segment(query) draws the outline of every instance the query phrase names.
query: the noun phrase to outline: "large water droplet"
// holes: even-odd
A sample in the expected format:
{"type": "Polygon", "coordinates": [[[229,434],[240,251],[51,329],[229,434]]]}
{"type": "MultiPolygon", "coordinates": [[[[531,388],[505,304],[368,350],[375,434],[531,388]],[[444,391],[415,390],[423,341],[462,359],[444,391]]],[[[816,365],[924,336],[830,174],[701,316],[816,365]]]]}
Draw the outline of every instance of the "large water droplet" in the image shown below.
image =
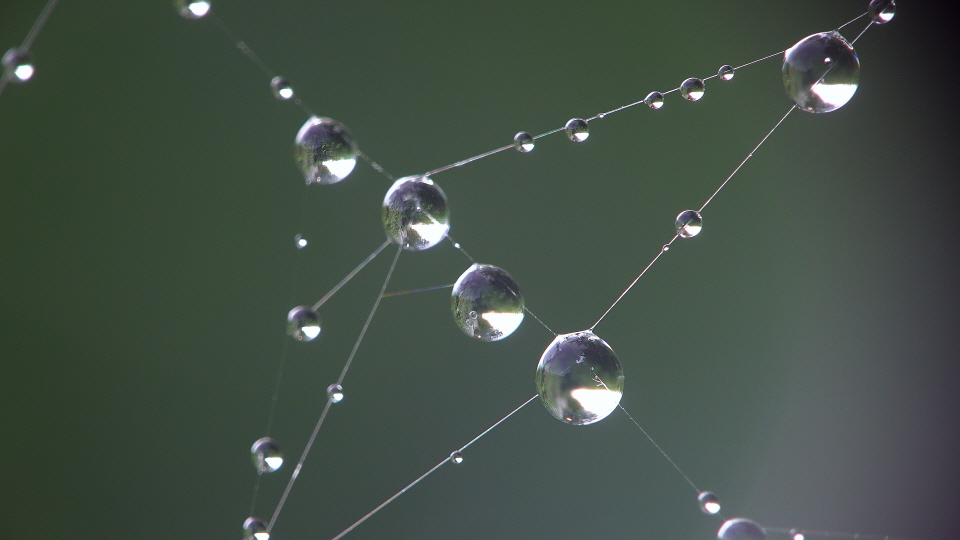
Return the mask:
{"type": "Polygon", "coordinates": [[[209,11],[211,6],[209,0],[174,0],[174,5],[179,14],[186,19],[198,19],[204,17],[209,11]]]}
{"type": "Polygon", "coordinates": [[[699,492],[698,499],[701,510],[705,513],[710,515],[717,514],[721,508],[719,498],[714,493],[707,491],[699,492]]]}
{"type": "Polygon", "coordinates": [[[344,392],[342,386],[338,384],[331,384],[326,390],[328,398],[331,403],[338,403],[342,401],[344,397],[344,392]]]}
{"type": "Polygon", "coordinates": [[[847,41],[837,32],[831,31],[812,35],[802,40],[786,51],[782,68],[782,79],[788,97],[802,110],[814,113],[823,113],[832,111],[846,104],[853,96],[858,86],[860,66],[856,53],[847,41]]]}
{"type": "Polygon", "coordinates": [[[274,472],[280,468],[283,462],[283,455],[278,444],[271,437],[263,437],[255,442],[251,448],[251,454],[254,465],[258,473],[267,473],[274,472]]]}
{"type": "Polygon", "coordinates": [[[311,341],[317,337],[321,332],[321,320],[319,314],[312,309],[306,306],[299,306],[289,310],[287,318],[287,334],[299,341],[311,341]]]}
{"type": "Polygon", "coordinates": [[[677,216],[675,225],[677,234],[683,238],[688,238],[696,236],[702,230],[702,217],[697,211],[687,210],[682,212],[677,216]]]}
{"type": "Polygon", "coordinates": [[[664,101],[664,97],[662,93],[655,91],[649,93],[643,100],[646,105],[652,109],[656,110],[662,108],[664,101]]]}
{"type": "Polygon", "coordinates": [[[445,193],[428,176],[409,176],[398,179],[387,192],[382,205],[382,218],[387,237],[393,242],[408,250],[417,251],[427,249],[443,240],[450,228],[448,203],[445,193]]]}
{"type": "Polygon", "coordinates": [[[566,123],[564,130],[567,136],[571,141],[578,142],[584,142],[589,136],[589,128],[588,124],[585,120],[577,118],[573,118],[566,123]]]}
{"type": "Polygon", "coordinates": [[[451,453],[449,458],[452,463],[457,464],[461,464],[464,460],[463,456],[462,456],[461,452],[457,451],[455,451],[451,453]]]}
{"type": "Polygon", "coordinates": [[[485,341],[494,341],[502,339],[512,334],[524,319],[524,302],[517,283],[507,272],[495,266],[474,263],[460,276],[454,285],[451,298],[451,307],[456,324],[469,336],[485,341]]]}
{"type": "Polygon", "coordinates": [[[295,157],[307,184],[332,184],[340,181],[347,177],[355,167],[358,151],[356,143],[346,127],[338,121],[321,117],[311,117],[300,129],[295,140],[295,157]]]}
{"type": "Polygon", "coordinates": [[[280,100],[289,100],[294,96],[294,92],[288,80],[281,76],[275,76],[270,83],[271,89],[275,97],[280,100]]]}
{"type": "Polygon", "coordinates": [[[748,519],[742,518],[733,518],[724,522],[720,528],[717,536],[718,540],[766,540],[766,535],[763,529],[756,523],[748,519]]]}
{"type": "Polygon", "coordinates": [[[267,529],[267,525],[260,519],[253,517],[249,517],[244,521],[243,528],[244,540],[267,540],[271,537],[267,529]]]}
{"type": "Polygon", "coordinates": [[[539,395],[547,410],[561,421],[574,425],[586,425],[600,421],[615,410],[621,399],[624,382],[622,367],[618,358],[609,345],[590,331],[584,331],[557,336],[545,350],[537,367],[536,380],[539,395]]]}
{"type": "Polygon", "coordinates": [[[516,134],[514,138],[514,146],[519,152],[526,153],[532,151],[535,146],[535,141],[533,136],[529,133],[521,131],[516,134]]]}
{"type": "Polygon", "coordinates": [[[25,49],[11,48],[5,53],[0,61],[2,65],[4,75],[9,79],[15,82],[24,82],[30,79],[33,75],[35,71],[30,52],[25,49]]]}
{"type": "Polygon", "coordinates": [[[735,71],[733,67],[729,65],[725,65],[720,67],[718,71],[718,75],[723,81],[728,81],[734,79],[735,71]]]}
{"type": "Polygon", "coordinates": [[[871,0],[868,6],[868,14],[875,23],[882,24],[889,22],[894,17],[896,9],[895,0],[871,0]]]}
{"type": "Polygon", "coordinates": [[[688,78],[680,85],[680,91],[683,98],[689,101],[697,101],[701,99],[705,92],[705,85],[702,79],[695,78],[688,78]]]}

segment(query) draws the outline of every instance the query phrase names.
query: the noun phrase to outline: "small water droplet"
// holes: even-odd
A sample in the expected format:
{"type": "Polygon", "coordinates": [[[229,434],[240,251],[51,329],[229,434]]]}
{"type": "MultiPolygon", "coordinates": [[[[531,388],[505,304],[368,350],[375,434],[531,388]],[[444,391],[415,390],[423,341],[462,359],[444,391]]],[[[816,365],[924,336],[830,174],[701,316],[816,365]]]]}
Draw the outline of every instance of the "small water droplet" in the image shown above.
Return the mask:
{"type": "Polygon", "coordinates": [[[280,100],[289,100],[294,96],[294,92],[288,80],[281,76],[275,76],[270,83],[271,89],[275,97],[280,100]]]}
{"type": "Polygon", "coordinates": [[[718,540],[766,540],[766,535],[764,529],[756,523],[748,519],[742,518],[735,518],[725,521],[719,530],[717,536],[718,540]]]}
{"type": "Polygon", "coordinates": [[[356,164],[358,149],[356,142],[343,124],[330,118],[312,117],[303,124],[295,139],[295,157],[307,184],[333,184],[346,178],[353,170],[356,164]]]}
{"type": "Polygon", "coordinates": [[[705,513],[709,515],[717,514],[721,508],[719,498],[714,493],[707,491],[699,492],[698,499],[701,510],[705,513]]]}
{"type": "Polygon", "coordinates": [[[517,150],[522,153],[527,153],[533,150],[535,146],[535,142],[534,138],[530,133],[521,131],[516,134],[514,138],[514,145],[517,150]]]}
{"type": "Polygon", "coordinates": [[[460,243],[456,242],[453,244],[456,249],[461,249],[460,243]]]}
{"type": "Polygon", "coordinates": [[[321,320],[319,314],[311,308],[306,306],[298,306],[288,311],[287,322],[287,334],[299,341],[311,341],[321,334],[321,320]]]}
{"type": "Polygon", "coordinates": [[[297,234],[296,236],[295,234],[295,244],[298,249],[302,249],[308,245],[308,242],[306,238],[301,234],[297,234]]]}
{"type": "Polygon", "coordinates": [[[801,530],[794,528],[789,531],[788,534],[791,540],[805,540],[805,536],[801,530]]]}
{"type": "Polygon", "coordinates": [[[734,79],[735,71],[733,67],[729,65],[724,65],[719,69],[718,74],[721,79],[727,81],[734,79]]]}
{"type": "Polygon", "coordinates": [[[664,244],[662,247],[662,252],[666,252],[669,251],[670,247],[670,245],[668,244],[664,244]]]}
{"type": "Polygon", "coordinates": [[[283,462],[283,456],[279,446],[271,437],[263,437],[255,442],[251,448],[251,454],[254,465],[258,473],[267,473],[274,472],[280,468],[283,462]]]}
{"type": "Polygon", "coordinates": [[[655,110],[660,109],[663,105],[664,101],[664,97],[662,93],[655,91],[649,93],[644,99],[644,103],[650,108],[655,110]]]}
{"type": "Polygon", "coordinates": [[[180,15],[186,19],[199,19],[207,15],[210,9],[210,2],[207,0],[174,0],[174,5],[180,15]]]}
{"type": "Polygon", "coordinates": [[[5,53],[0,61],[2,65],[4,74],[7,75],[8,79],[18,83],[24,82],[30,79],[33,75],[35,71],[32,61],[30,52],[25,49],[11,48],[5,53]]]}
{"type": "Polygon", "coordinates": [[[868,13],[872,20],[877,24],[883,24],[889,22],[894,17],[896,9],[895,0],[871,0],[868,6],[868,13]]]}
{"type": "Polygon", "coordinates": [[[600,113],[596,115],[598,119],[603,119],[605,117],[606,113],[600,113]]]}
{"type": "Polygon", "coordinates": [[[329,399],[331,403],[338,403],[342,401],[344,397],[344,394],[342,386],[338,384],[331,384],[327,389],[328,400],[329,399]]]}
{"type": "Polygon", "coordinates": [[[589,128],[588,124],[584,119],[574,118],[567,122],[564,128],[566,134],[571,141],[578,142],[584,142],[589,136],[589,128]]]}
{"type": "Polygon", "coordinates": [[[696,236],[702,230],[702,217],[697,211],[687,210],[680,213],[677,217],[675,222],[677,235],[683,238],[690,238],[696,236]]]}
{"type": "Polygon", "coordinates": [[[688,78],[680,85],[680,91],[683,98],[689,101],[697,101],[701,99],[705,92],[705,86],[703,80],[696,78],[688,78]]]}
{"type": "Polygon", "coordinates": [[[464,459],[460,451],[455,451],[450,454],[450,461],[455,464],[460,464],[462,463],[464,459]]]}
{"type": "Polygon", "coordinates": [[[268,540],[270,536],[265,522],[255,517],[249,517],[244,521],[243,528],[244,540],[268,540]]]}

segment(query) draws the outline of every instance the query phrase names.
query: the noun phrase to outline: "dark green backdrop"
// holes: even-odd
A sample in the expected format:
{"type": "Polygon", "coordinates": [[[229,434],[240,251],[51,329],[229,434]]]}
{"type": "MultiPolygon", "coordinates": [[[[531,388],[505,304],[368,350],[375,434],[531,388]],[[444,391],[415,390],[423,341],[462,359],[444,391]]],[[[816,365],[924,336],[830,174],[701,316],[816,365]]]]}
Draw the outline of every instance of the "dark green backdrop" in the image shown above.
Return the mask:
{"type": "MultiPolygon", "coordinates": [[[[264,432],[288,308],[316,300],[384,240],[378,208],[389,183],[362,162],[345,182],[305,189],[292,158],[292,140],[306,116],[293,105],[272,99],[265,78],[209,20],[183,21],[167,2],[61,1],[35,43],[36,76],[0,95],[0,514],[7,538],[239,538],[255,479],[247,448],[264,432]],[[307,250],[293,249],[303,210],[307,250]]],[[[793,114],[707,209],[702,235],[676,244],[596,330],[618,353],[627,376],[623,404],[699,486],[719,493],[727,516],[748,516],[766,525],[944,540],[958,538],[958,267],[957,120],[954,15],[939,5],[903,1],[893,23],[872,29],[855,45],[863,65],[860,88],[848,106],[828,115],[793,114]]],[[[863,12],[866,0],[751,2],[217,2],[212,9],[318,112],[346,123],[364,151],[397,176],[420,173],[510,142],[517,130],[540,133],[715,71],[785,49],[808,34],[831,29],[863,12]]],[[[532,154],[504,153],[434,177],[450,198],[454,237],[478,260],[504,267],[518,280],[530,308],[558,333],[590,326],[669,238],[676,213],[699,206],[790,106],[780,85],[779,60],[772,59],[738,72],[732,82],[708,81],[705,99],[690,104],[671,94],[660,112],[638,107],[593,123],[589,140],[577,146],[560,135],[540,141],[532,154]]],[[[513,337],[494,344],[472,343],[451,321],[447,291],[385,299],[345,381],[346,398],[328,418],[273,533],[276,540],[333,536],[535,393],[534,366],[552,336],[529,317],[513,337]]],[[[535,402],[466,451],[463,465],[443,467],[349,536],[353,538],[597,538],[710,539],[720,522],[698,512],[693,491],[620,412],[588,428],[563,425],[535,402]]],[[[389,250],[323,307],[324,336],[315,343],[290,345],[273,432],[289,462],[261,486],[256,514],[268,518],[375,297],[390,260],[389,250]]],[[[468,263],[445,243],[427,252],[401,254],[391,291],[453,282],[468,263]]],[[[0,2],[0,49],[19,44],[43,6],[40,0],[0,2]]]]}

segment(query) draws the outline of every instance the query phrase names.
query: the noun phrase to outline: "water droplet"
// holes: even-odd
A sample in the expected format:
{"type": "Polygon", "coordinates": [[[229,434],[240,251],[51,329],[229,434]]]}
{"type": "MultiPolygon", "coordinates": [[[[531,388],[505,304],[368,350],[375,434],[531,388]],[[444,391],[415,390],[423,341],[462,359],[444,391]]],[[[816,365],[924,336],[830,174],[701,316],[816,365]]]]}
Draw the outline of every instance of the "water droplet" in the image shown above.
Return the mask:
{"type": "Polygon", "coordinates": [[[662,246],[662,252],[666,252],[669,251],[670,247],[670,245],[668,244],[666,244],[662,246]]]}
{"type": "Polygon", "coordinates": [[[766,540],[765,530],[756,523],[748,519],[742,518],[733,518],[724,522],[720,528],[717,536],[718,540],[766,540]]]}
{"type": "Polygon", "coordinates": [[[426,176],[409,176],[398,179],[387,192],[382,205],[382,219],[387,236],[393,242],[408,250],[417,251],[427,249],[442,241],[449,230],[449,210],[447,198],[442,189],[426,176]]]}
{"type": "Polygon", "coordinates": [[[533,136],[529,133],[521,131],[516,134],[514,138],[514,146],[519,152],[526,153],[532,151],[535,146],[535,141],[533,136]]]}
{"type": "Polygon", "coordinates": [[[460,243],[456,242],[452,245],[457,249],[461,249],[460,243]]]}
{"type": "Polygon", "coordinates": [[[3,67],[3,72],[11,80],[15,82],[24,82],[30,79],[33,75],[35,71],[32,61],[31,54],[25,49],[11,48],[4,54],[0,63],[3,67]]]}
{"type": "Polygon", "coordinates": [[[875,23],[880,24],[886,23],[893,19],[896,9],[895,0],[871,0],[868,6],[868,14],[875,23]]]}
{"type": "Polygon", "coordinates": [[[275,97],[280,100],[289,100],[294,96],[294,92],[288,80],[281,76],[275,76],[270,83],[271,89],[275,97]]]}
{"type": "Polygon", "coordinates": [[[729,65],[724,65],[718,70],[718,74],[721,79],[727,81],[734,79],[735,71],[733,67],[729,65]]]}
{"type": "Polygon", "coordinates": [[[483,341],[497,341],[510,335],[518,328],[524,318],[524,302],[517,283],[507,272],[495,266],[474,263],[458,279],[452,288],[451,307],[455,322],[467,335],[483,341]]]}
{"type": "Polygon", "coordinates": [[[260,519],[253,517],[249,517],[244,521],[243,528],[244,540],[268,540],[270,537],[266,524],[260,519]]]}
{"type": "Polygon", "coordinates": [[[655,110],[660,109],[663,105],[664,101],[664,97],[662,93],[654,91],[649,93],[644,99],[644,103],[650,108],[655,110]]]}
{"type": "Polygon", "coordinates": [[[358,151],[356,143],[344,125],[330,118],[312,117],[300,129],[295,140],[295,157],[307,184],[333,184],[346,178],[355,167],[358,151]]]}
{"type": "Polygon", "coordinates": [[[586,330],[557,336],[545,350],[537,366],[536,381],[539,395],[544,405],[551,414],[563,422],[574,425],[588,425],[602,420],[615,410],[621,399],[624,382],[622,367],[618,358],[609,345],[590,331],[586,330]]]}
{"type": "Polygon", "coordinates": [[[295,244],[299,250],[309,245],[307,239],[302,235],[304,234],[296,234],[295,237],[295,244]]]}
{"type": "Polygon", "coordinates": [[[299,341],[311,341],[317,337],[321,332],[321,320],[319,314],[308,306],[299,306],[289,310],[287,318],[287,334],[299,341]]]}
{"type": "Polygon", "coordinates": [[[186,19],[198,19],[204,17],[209,11],[211,6],[209,1],[205,0],[174,0],[174,5],[180,15],[186,19]]]}
{"type": "Polygon", "coordinates": [[[676,219],[676,229],[677,235],[683,238],[690,238],[696,236],[702,230],[702,217],[697,211],[687,210],[680,213],[676,219]]]}
{"type": "Polygon", "coordinates": [[[801,530],[794,528],[789,531],[788,534],[791,540],[805,540],[805,536],[801,530]]]}
{"type": "Polygon", "coordinates": [[[859,83],[860,65],[856,53],[847,41],[837,32],[832,31],[809,36],[796,44],[785,52],[782,70],[782,79],[788,97],[802,110],[814,113],[825,113],[839,108],[845,104],[853,97],[859,83]]]}
{"type": "Polygon", "coordinates": [[[680,85],[680,91],[683,98],[689,101],[697,101],[701,99],[705,92],[705,86],[703,80],[696,78],[688,78],[680,85]]]}
{"type": "Polygon", "coordinates": [[[328,400],[329,399],[331,403],[338,403],[342,401],[344,397],[344,394],[342,386],[338,384],[331,384],[327,389],[328,400]]]}
{"type": "Polygon", "coordinates": [[[251,454],[254,465],[258,473],[267,473],[274,472],[280,468],[283,462],[283,456],[279,446],[271,437],[263,437],[255,442],[251,448],[251,454]]]}
{"type": "Polygon", "coordinates": [[[589,136],[589,128],[588,124],[584,119],[574,118],[567,122],[564,128],[567,136],[571,141],[578,142],[584,142],[589,136]]]}
{"type": "Polygon", "coordinates": [[[464,459],[460,451],[455,451],[450,454],[450,461],[455,464],[460,464],[462,463],[464,459]]]}
{"type": "Polygon", "coordinates": [[[717,514],[721,508],[718,497],[714,493],[707,491],[699,492],[698,499],[701,510],[705,513],[710,515],[717,514]]]}

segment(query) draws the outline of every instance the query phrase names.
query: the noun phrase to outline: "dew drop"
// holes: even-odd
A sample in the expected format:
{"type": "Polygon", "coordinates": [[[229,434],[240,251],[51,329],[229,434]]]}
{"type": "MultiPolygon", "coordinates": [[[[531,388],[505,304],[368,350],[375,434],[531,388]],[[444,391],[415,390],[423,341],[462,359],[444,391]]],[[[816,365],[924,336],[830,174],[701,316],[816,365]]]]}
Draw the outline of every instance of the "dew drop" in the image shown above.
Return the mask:
{"type": "Polygon", "coordinates": [[[530,133],[521,131],[516,134],[514,138],[514,145],[517,151],[524,153],[531,152],[535,146],[535,142],[534,138],[530,133]]]}
{"type": "Polygon", "coordinates": [[[255,517],[249,517],[244,521],[243,528],[244,540],[268,540],[270,537],[266,524],[261,520],[255,517]]]}
{"type": "Polygon", "coordinates": [[[358,151],[357,144],[345,126],[338,121],[322,117],[311,117],[300,129],[295,140],[295,157],[307,184],[333,184],[346,178],[355,167],[358,151]]]}
{"type": "Polygon", "coordinates": [[[742,518],[733,518],[724,522],[720,528],[717,536],[718,540],[766,540],[766,534],[762,527],[756,523],[748,519],[742,518]]]}
{"type": "Polygon", "coordinates": [[[308,245],[308,241],[303,235],[298,233],[295,237],[295,244],[298,249],[302,249],[308,245]]]}
{"type": "Polygon", "coordinates": [[[566,135],[571,141],[578,142],[584,142],[589,136],[589,128],[588,124],[584,119],[574,118],[567,122],[564,128],[566,135]]]}
{"type": "Polygon", "coordinates": [[[729,65],[725,65],[720,68],[718,72],[718,76],[724,81],[728,81],[734,79],[735,71],[733,67],[729,65]]]}
{"type": "Polygon", "coordinates": [[[280,468],[283,462],[283,456],[279,446],[271,437],[263,437],[255,442],[251,448],[251,454],[254,465],[258,473],[267,473],[274,472],[280,468]]]}
{"type": "Polygon", "coordinates": [[[699,234],[702,228],[702,217],[697,211],[687,210],[680,213],[676,219],[676,229],[677,235],[683,238],[690,238],[699,234]]]}
{"type": "Polygon", "coordinates": [[[294,96],[294,92],[288,80],[281,76],[275,76],[270,83],[271,89],[275,97],[280,100],[289,100],[294,96]]]}
{"type": "Polygon", "coordinates": [[[895,0],[871,0],[868,6],[868,13],[871,19],[877,24],[883,24],[888,22],[893,19],[896,9],[895,0]]]}
{"type": "Polygon", "coordinates": [[[331,403],[338,403],[342,401],[344,397],[343,389],[341,385],[337,384],[331,384],[326,390],[328,398],[331,403]]]}
{"type": "Polygon", "coordinates": [[[287,334],[299,341],[311,341],[321,334],[321,320],[319,314],[308,306],[297,306],[289,311],[287,317],[287,334]]]}
{"type": "Polygon", "coordinates": [[[701,510],[706,514],[710,515],[717,514],[721,508],[719,498],[714,493],[707,491],[699,492],[698,499],[701,510]]]}
{"type": "Polygon", "coordinates": [[[408,250],[415,251],[428,249],[443,240],[450,228],[448,200],[442,189],[426,176],[409,176],[398,179],[386,193],[382,208],[382,219],[388,239],[408,250]]]}
{"type": "Polygon", "coordinates": [[[495,266],[475,263],[468,268],[458,279],[453,287],[451,297],[451,308],[455,322],[466,335],[484,341],[497,341],[509,336],[518,328],[524,317],[524,302],[518,286],[509,273],[495,266]]]}
{"type": "Polygon", "coordinates": [[[4,54],[0,63],[3,67],[4,75],[9,79],[19,83],[29,80],[33,75],[35,71],[30,52],[25,49],[11,48],[4,54]]]}
{"type": "Polygon", "coordinates": [[[666,252],[669,251],[670,247],[670,245],[668,244],[666,244],[662,246],[662,252],[666,252]]]}
{"type": "Polygon", "coordinates": [[[457,464],[461,464],[464,460],[463,456],[462,456],[461,452],[457,451],[455,451],[451,453],[449,458],[452,463],[457,464]]]}
{"type": "Polygon", "coordinates": [[[602,420],[615,410],[621,399],[624,382],[623,370],[619,360],[609,345],[590,331],[586,330],[557,336],[545,350],[537,366],[536,381],[539,396],[547,410],[559,420],[572,425],[588,425],[602,420]]]}
{"type": "Polygon", "coordinates": [[[849,101],[857,90],[859,80],[860,66],[856,53],[847,41],[837,32],[832,31],[808,36],[786,51],[782,68],[782,78],[785,90],[789,98],[802,110],[813,113],[824,113],[838,109],[849,101]]]}
{"type": "Polygon", "coordinates": [[[655,91],[649,93],[644,99],[644,103],[650,108],[655,110],[660,109],[663,105],[664,101],[664,97],[662,93],[655,91]]]}
{"type": "Polygon", "coordinates": [[[805,540],[805,536],[801,530],[794,528],[789,531],[788,534],[791,540],[805,540]]]}
{"type": "Polygon", "coordinates": [[[680,91],[683,98],[689,101],[697,101],[701,99],[705,92],[705,86],[703,80],[696,78],[688,78],[680,85],[680,91]]]}
{"type": "Polygon", "coordinates": [[[188,19],[199,19],[208,14],[211,6],[209,0],[174,0],[174,5],[181,17],[188,19]]]}

